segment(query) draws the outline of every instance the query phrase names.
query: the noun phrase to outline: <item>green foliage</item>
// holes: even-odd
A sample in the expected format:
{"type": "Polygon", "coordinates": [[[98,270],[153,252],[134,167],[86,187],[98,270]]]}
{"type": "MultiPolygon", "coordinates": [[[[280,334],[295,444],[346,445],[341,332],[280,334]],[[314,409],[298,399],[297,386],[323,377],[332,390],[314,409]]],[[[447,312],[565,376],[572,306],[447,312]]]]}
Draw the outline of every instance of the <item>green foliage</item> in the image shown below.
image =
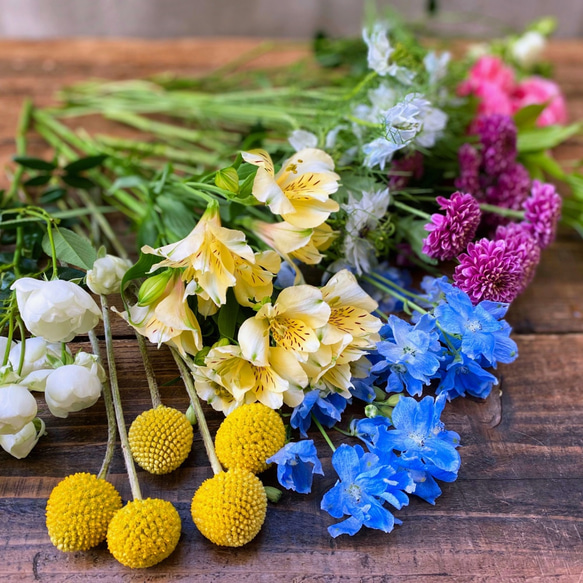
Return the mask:
{"type": "MultiPolygon", "coordinates": [[[[53,228],[53,237],[55,248],[56,258],[61,261],[86,270],[91,269],[97,257],[96,251],[87,239],[70,230],[62,228],[53,228]]],[[[48,234],[43,238],[42,245],[43,251],[51,258],[53,254],[48,234]]]]}

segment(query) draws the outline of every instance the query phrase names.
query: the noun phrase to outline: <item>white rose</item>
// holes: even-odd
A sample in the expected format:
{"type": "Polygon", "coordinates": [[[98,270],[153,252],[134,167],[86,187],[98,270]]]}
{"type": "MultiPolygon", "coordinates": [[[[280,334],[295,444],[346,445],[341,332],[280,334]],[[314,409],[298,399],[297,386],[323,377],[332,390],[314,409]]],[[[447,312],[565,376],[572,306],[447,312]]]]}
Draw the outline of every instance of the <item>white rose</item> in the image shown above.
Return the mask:
{"type": "Polygon", "coordinates": [[[546,45],[546,39],[541,33],[534,31],[528,31],[513,43],[511,49],[514,59],[521,65],[525,67],[529,67],[535,64],[539,59],[546,45]]]}
{"type": "Polygon", "coordinates": [[[37,413],[37,404],[35,399],[31,394],[26,387],[18,384],[9,384],[0,387],[0,435],[13,434],[18,432],[28,423],[34,419],[37,413]]]}
{"type": "Polygon", "coordinates": [[[40,438],[45,432],[45,423],[39,418],[26,424],[18,433],[7,435],[0,435],[0,446],[8,453],[17,459],[21,459],[27,456],[37,443],[40,438]]]}
{"type": "Polygon", "coordinates": [[[93,298],[79,286],[71,282],[62,280],[43,281],[30,278],[21,278],[12,284],[11,289],[16,290],[17,303],[21,315],[28,330],[36,336],[40,336],[50,342],[67,342],[73,339],[76,335],[88,332],[98,323],[101,313],[93,298]]]}
{"type": "Polygon", "coordinates": [[[86,283],[90,290],[96,294],[107,295],[119,291],[122,279],[126,272],[132,265],[131,261],[111,255],[106,255],[105,257],[97,259],[94,263],[92,269],[87,272],[86,283]]]}
{"type": "Polygon", "coordinates": [[[70,412],[75,412],[92,406],[100,397],[102,386],[98,376],[83,366],[73,364],[63,366],[56,369],[48,376],[45,388],[45,399],[52,414],[57,417],[66,418],[70,412]]]}
{"type": "Polygon", "coordinates": [[[75,355],[75,359],[73,364],[81,366],[85,368],[90,372],[98,377],[102,384],[106,379],[106,374],[104,369],[99,362],[99,358],[95,354],[91,354],[81,351],[75,355]]]}
{"type": "MultiPolygon", "coordinates": [[[[35,338],[29,338],[13,347],[10,352],[9,361],[15,371],[18,371],[23,345],[24,345],[24,357],[23,366],[20,372],[21,376],[25,377],[34,371],[37,371],[48,368],[53,368],[47,356],[50,356],[59,359],[62,351],[60,343],[49,343],[43,338],[37,337],[35,338]]],[[[67,350],[70,354],[68,347],[67,350]]]]}

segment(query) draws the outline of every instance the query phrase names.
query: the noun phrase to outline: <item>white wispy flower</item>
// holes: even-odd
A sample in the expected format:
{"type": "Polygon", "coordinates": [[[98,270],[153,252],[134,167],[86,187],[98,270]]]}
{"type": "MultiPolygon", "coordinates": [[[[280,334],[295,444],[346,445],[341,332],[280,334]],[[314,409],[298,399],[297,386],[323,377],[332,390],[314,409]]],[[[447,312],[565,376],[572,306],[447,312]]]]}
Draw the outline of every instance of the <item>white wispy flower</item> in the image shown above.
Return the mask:
{"type": "Polygon", "coordinates": [[[381,219],[386,215],[390,199],[388,188],[383,190],[371,191],[363,191],[361,199],[356,199],[353,195],[349,194],[348,202],[341,207],[347,213],[347,221],[345,226],[346,234],[343,244],[343,251],[345,263],[354,268],[359,275],[370,272],[376,264],[376,259],[374,246],[366,237],[367,233],[377,228],[381,219]]]}
{"type": "Polygon", "coordinates": [[[434,51],[430,51],[424,58],[423,61],[425,68],[429,76],[429,84],[433,86],[443,79],[447,73],[448,65],[452,56],[447,50],[439,55],[434,51]]]}
{"type": "Polygon", "coordinates": [[[371,30],[364,28],[362,32],[363,41],[368,45],[368,52],[367,59],[369,68],[381,76],[387,75],[390,69],[389,60],[394,50],[391,46],[388,37],[388,25],[384,22],[376,22],[373,26],[371,30]]]}
{"type": "Polygon", "coordinates": [[[304,130],[299,129],[292,131],[288,138],[289,143],[293,147],[296,152],[306,148],[316,148],[318,144],[318,137],[311,132],[304,130]]]}
{"type": "Polygon", "coordinates": [[[422,147],[429,148],[433,147],[439,138],[443,136],[443,131],[447,125],[448,117],[446,113],[439,109],[431,106],[428,106],[424,113],[422,130],[415,140],[415,143],[422,147]]]}

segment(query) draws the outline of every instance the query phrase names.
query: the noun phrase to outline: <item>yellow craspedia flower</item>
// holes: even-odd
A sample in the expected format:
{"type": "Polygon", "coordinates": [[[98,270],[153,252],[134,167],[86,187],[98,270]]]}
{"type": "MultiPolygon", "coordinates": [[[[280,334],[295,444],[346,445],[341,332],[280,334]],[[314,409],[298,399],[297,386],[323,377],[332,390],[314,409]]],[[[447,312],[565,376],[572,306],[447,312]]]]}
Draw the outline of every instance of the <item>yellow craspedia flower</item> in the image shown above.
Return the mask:
{"type": "Polygon", "coordinates": [[[272,409],[260,403],[244,404],[229,414],[219,427],[215,439],[216,453],[221,463],[228,468],[243,468],[255,473],[259,473],[267,469],[266,459],[278,452],[285,444],[285,427],[279,414],[272,409]]]}
{"type": "Polygon", "coordinates": [[[222,472],[203,482],[193,497],[191,508],[192,517],[201,534],[217,545],[232,547],[239,547],[251,541],[259,532],[264,522],[267,508],[267,499],[263,485],[259,479],[252,473],[245,469],[233,468],[226,472],[222,472]]]}
{"type": "Polygon", "coordinates": [[[59,549],[63,551],[82,551],[87,550],[99,544],[105,539],[109,523],[114,515],[122,506],[121,498],[114,486],[105,480],[88,473],[76,473],[65,478],[53,489],[47,502],[46,513],[46,524],[51,542],[59,549]]]}
{"type": "Polygon", "coordinates": [[[153,566],[168,557],[176,548],[181,532],[181,521],[177,511],[171,503],[165,500],[148,498],[144,500],[137,499],[130,502],[122,509],[117,512],[111,521],[107,533],[107,541],[109,550],[120,563],[131,568],[145,568],[153,566]]]}
{"type": "Polygon", "coordinates": [[[181,412],[173,408],[161,405],[156,408],[144,412],[135,419],[130,428],[128,436],[132,455],[140,467],[153,474],[166,474],[178,468],[189,455],[193,440],[193,428],[186,416],[181,412]]]}

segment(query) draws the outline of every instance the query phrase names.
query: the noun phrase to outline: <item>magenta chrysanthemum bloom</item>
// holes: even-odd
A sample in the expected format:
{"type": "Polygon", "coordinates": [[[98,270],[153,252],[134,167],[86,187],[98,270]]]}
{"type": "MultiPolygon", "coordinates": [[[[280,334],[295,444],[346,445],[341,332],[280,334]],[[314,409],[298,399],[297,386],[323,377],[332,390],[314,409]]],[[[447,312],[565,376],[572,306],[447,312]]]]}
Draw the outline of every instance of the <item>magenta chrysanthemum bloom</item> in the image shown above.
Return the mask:
{"type": "Polygon", "coordinates": [[[480,190],[480,182],[479,178],[480,172],[480,168],[482,160],[479,152],[469,143],[464,143],[458,151],[458,155],[460,170],[460,176],[456,178],[454,183],[456,188],[460,191],[470,193],[477,196],[480,190]]]}
{"type": "Polygon", "coordinates": [[[439,196],[435,199],[444,211],[446,215],[436,214],[431,215],[431,223],[425,225],[425,229],[430,234],[423,240],[423,252],[433,258],[441,260],[450,260],[455,258],[475,236],[481,217],[479,205],[475,198],[470,194],[455,192],[449,200],[439,196]]]}
{"type": "Polygon", "coordinates": [[[505,226],[499,226],[496,231],[495,240],[504,240],[507,245],[509,253],[515,254],[522,267],[523,276],[522,276],[519,288],[521,293],[525,290],[532,280],[535,274],[541,255],[541,251],[535,238],[530,231],[530,225],[526,223],[516,223],[512,222],[505,226]]]}
{"type": "Polygon", "coordinates": [[[514,121],[509,115],[495,114],[489,115],[481,115],[474,121],[473,128],[474,132],[478,133],[482,147],[482,164],[485,172],[489,175],[498,175],[505,171],[511,163],[515,161],[517,153],[517,129],[514,121]]]}
{"type": "MultiPolygon", "coordinates": [[[[487,203],[510,209],[520,210],[524,202],[530,194],[531,182],[529,174],[525,167],[515,162],[510,164],[506,170],[497,177],[496,181],[485,189],[485,200],[487,203]]],[[[509,219],[505,218],[493,213],[488,213],[486,216],[488,224],[495,226],[508,223],[509,219]]]]}
{"type": "Polygon", "coordinates": [[[492,241],[487,239],[482,239],[468,245],[467,252],[459,256],[460,263],[455,269],[453,277],[456,286],[467,293],[474,304],[484,300],[489,300],[499,302],[512,302],[520,292],[523,275],[522,263],[511,250],[509,245],[503,240],[492,241]]]}
{"type": "Polygon", "coordinates": [[[531,196],[524,202],[523,207],[525,210],[525,219],[529,225],[530,232],[532,233],[541,249],[545,248],[554,240],[561,210],[561,199],[552,184],[545,183],[535,180],[532,185],[531,196]]]}
{"type": "Polygon", "coordinates": [[[415,151],[413,153],[392,161],[390,169],[388,173],[389,181],[389,188],[392,190],[399,190],[404,188],[410,183],[412,179],[418,180],[422,177],[424,168],[423,163],[423,156],[421,152],[415,151]]]}

